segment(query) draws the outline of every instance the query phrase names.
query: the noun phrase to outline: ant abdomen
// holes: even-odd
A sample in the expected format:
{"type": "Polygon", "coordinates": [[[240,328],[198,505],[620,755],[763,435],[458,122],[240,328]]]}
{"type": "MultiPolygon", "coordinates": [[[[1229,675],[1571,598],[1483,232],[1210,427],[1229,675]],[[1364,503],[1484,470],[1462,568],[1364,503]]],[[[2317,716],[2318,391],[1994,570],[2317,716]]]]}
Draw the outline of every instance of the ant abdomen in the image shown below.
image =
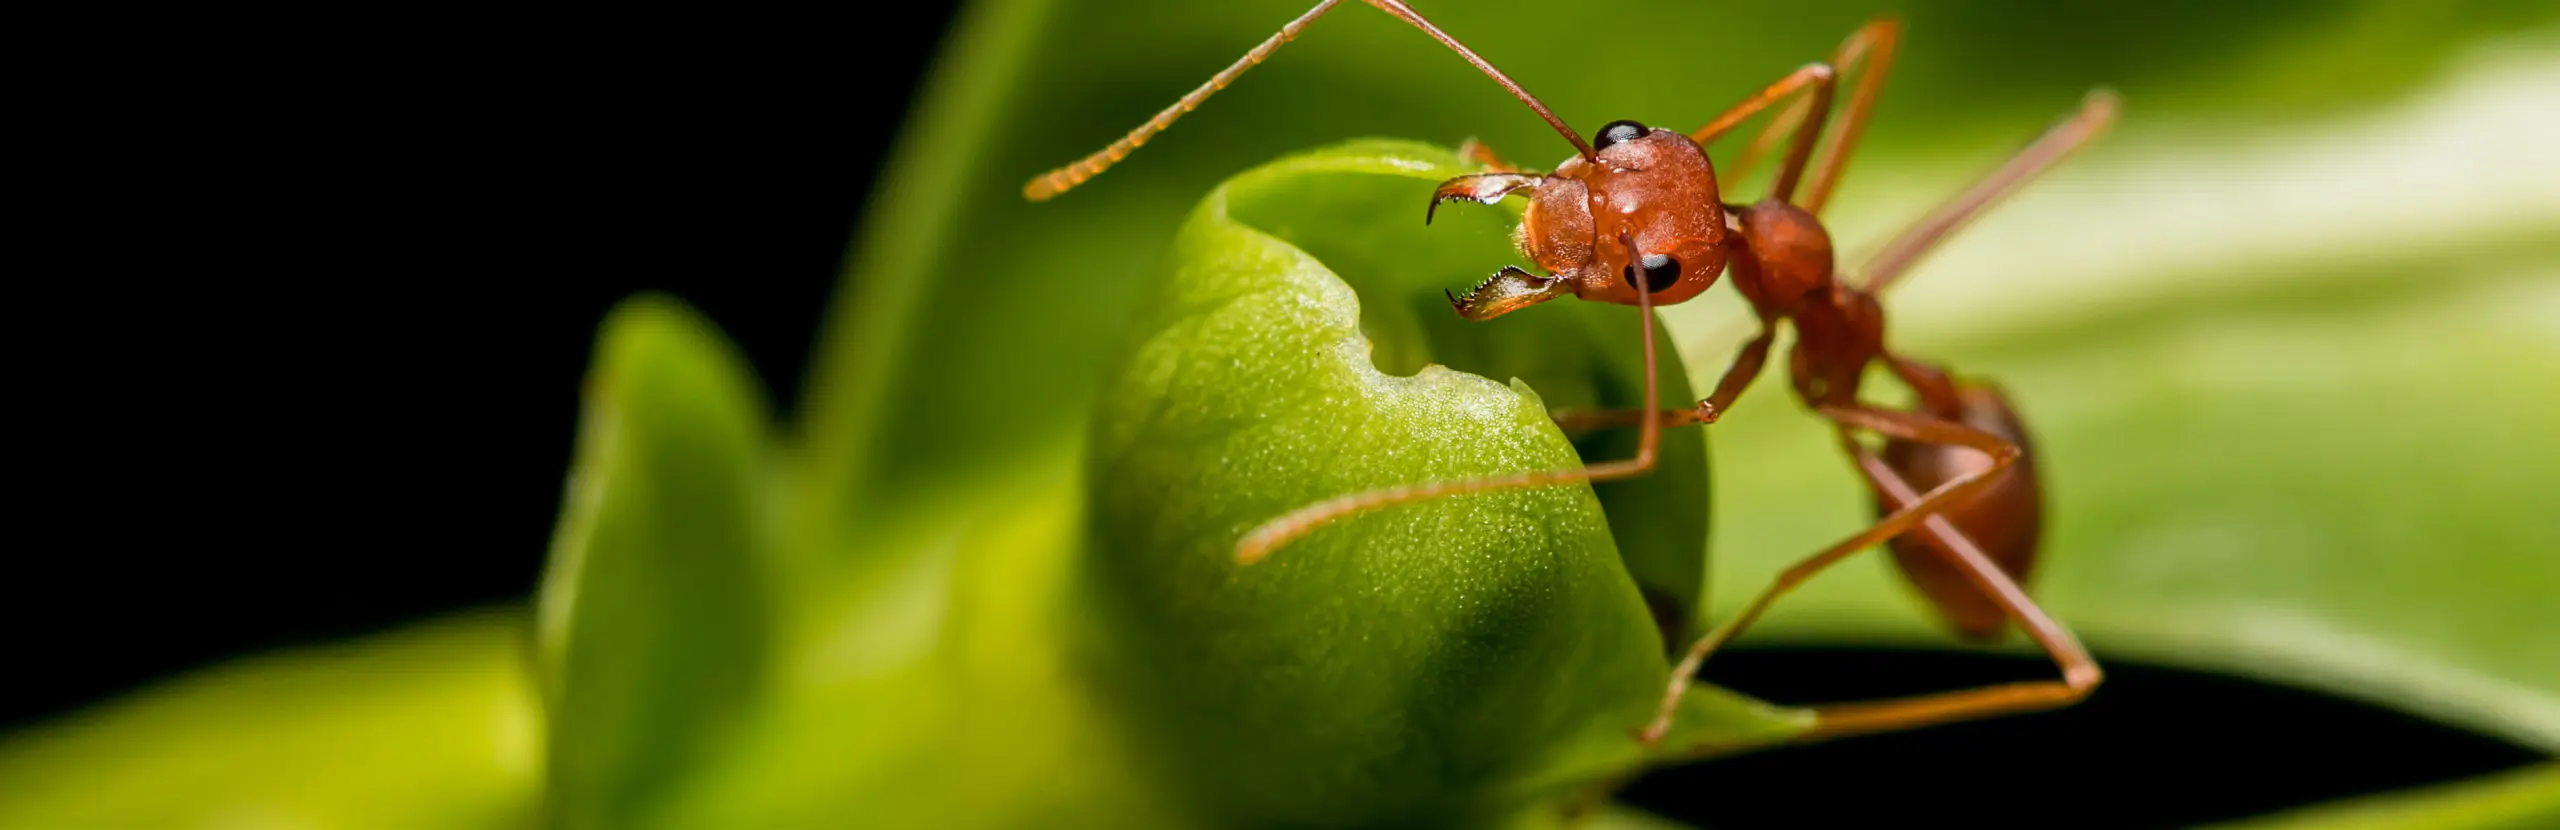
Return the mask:
{"type": "MultiPolygon", "coordinates": [[[[1961,411],[1932,413],[2000,436],[2020,448],[2020,455],[1978,498],[1940,513],[2018,584],[2027,584],[2035,563],[2041,528],[2042,492],[2036,476],[2036,457],[2018,415],[1995,386],[1960,381],[1957,388],[1961,411]]],[[[2007,623],[2002,607],[1965,577],[1962,570],[1948,560],[1952,553],[1939,548],[1943,543],[1924,528],[1893,538],[1889,547],[1899,568],[1931,601],[1945,621],[1963,638],[1980,641],[1995,638],[2007,623]]],[[[1894,440],[1886,442],[1880,457],[1921,492],[1990,466],[1991,458],[1978,450],[1948,445],[1894,440]]],[[[1878,516],[1891,512],[1888,506],[1878,502],[1878,516]]]]}

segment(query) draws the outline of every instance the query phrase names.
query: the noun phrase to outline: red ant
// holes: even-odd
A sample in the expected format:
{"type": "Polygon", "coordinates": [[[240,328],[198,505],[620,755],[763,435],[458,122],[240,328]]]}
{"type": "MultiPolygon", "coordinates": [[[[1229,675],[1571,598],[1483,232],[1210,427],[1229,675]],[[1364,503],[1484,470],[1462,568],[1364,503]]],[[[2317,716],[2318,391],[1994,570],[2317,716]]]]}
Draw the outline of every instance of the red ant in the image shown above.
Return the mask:
{"type": "MultiPolygon", "coordinates": [[[[1810,64],[1775,82],[1690,134],[1615,120],[1588,143],[1518,84],[1399,0],[1365,0],[1452,49],[1538,114],[1578,152],[1544,175],[1522,172],[1472,140],[1460,150],[1489,171],[1452,179],[1435,189],[1429,207],[1460,199],[1492,204],[1516,192],[1531,199],[1517,235],[1524,254],[1550,275],[1507,266],[1451,305],[1466,319],[1484,320],[1563,296],[1638,306],[1643,340],[1643,410],[1557,413],[1565,429],[1638,426],[1640,444],[1634,458],[1574,468],[1386,488],[1328,499],[1271,520],[1241,538],[1235,558],[1246,566],[1322,524],[1378,508],[1460,494],[1634,477],[1654,468],[1660,429],[1717,421],[1762,369],[1779,321],[1791,320],[1798,334],[1788,370],[1798,398],[1829,422],[1877,501],[1878,522],[1788,568],[1741,612],[1697,641],[1673,672],[1656,719],[1636,733],[1648,745],[1661,739],[1699,664],[1782,595],[1852,553],[1889,541],[1899,567],[1960,634],[1979,640],[1998,635],[2005,620],[2021,625],[2062,669],[2062,679],[1816,708],[1816,738],[1886,730],[2069,705],[2100,683],[2101,670],[2070,632],[2045,614],[2018,586],[2032,568],[2043,504],[2020,420],[1997,389],[1889,351],[1876,295],[1955,229],[2104,131],[2114,117],[2117,99],[2104,89],[1979,183],[1896,236],[1866,265],[1864,285],[1839,277],[1830,236],[1818,218],[1857,139],[1901,37],[1898,21],[1880,18],[1851,34],[1828,61],[1810,64]],[[1756,310],[1761,326],[1707,398],[1688,409],[1662,410],[1654,378],[1653,306],[1687,301],[1709,288],[1730,267],[1734,285],[1756,310]],[[1723,203],[1706,146],[1771,105],[1795,100],[1764,130],[1737,169],[1791,135],[1768,197],[1748,205],[1723,203]],[[1857,397],[1864,370],[1879,361],[1916,394],[1909,411],[1873,407],[1857,397]],[[1863,69],[1836,124],[1830,122],[1834,93],[1843,75],[1863,69]],[[1883,437],[1881,453],[1857,439],[1860,429],[1883,437]]],[[[1043,201],[1098,175],[1342,2],[1323,0],[1226,69],[1112,145],[1028,183],[1025,197],[1043,201]]]]}

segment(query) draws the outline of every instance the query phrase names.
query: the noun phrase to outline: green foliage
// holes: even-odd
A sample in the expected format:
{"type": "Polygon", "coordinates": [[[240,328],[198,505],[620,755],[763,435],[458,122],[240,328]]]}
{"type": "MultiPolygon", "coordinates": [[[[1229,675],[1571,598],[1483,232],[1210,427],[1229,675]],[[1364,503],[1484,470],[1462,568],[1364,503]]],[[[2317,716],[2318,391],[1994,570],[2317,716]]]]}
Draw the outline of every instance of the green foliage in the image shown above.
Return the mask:
{"type": "Polygon", "coordinates": [[[2530,830],[2560,825],[2560,765],[2546,764],[2476,779],[2358,798],[2220,826],[2220,830],[2381,830],[2385,828],[2428,827],[2444,830],[2530,830]]]}
{"type": "MultiPolygon", "coordinates": [[[[0,743],[0,827],[281,823],[326,827],[1160,826],[1512,819],[1534,827],[1594,782],[1647,761],[1626,737],[1664,673],[1648,595],[1675,631],[1693,631],[1795,557],[1855,529],[1867,510],[1817,427],[1769,383],[1717,426],[1714,601],[1707,602],[1705,447],[1698,430],[1673,434],[1663,471],[1637,484],[1465,497],[1347,520],[1244,570],[1226,557],[1237,532],[1309,499],[1372,486],[1626,454],[1625,433],[1569,444],[1539,417],[1544,406],[1633,402],[1633,312],[1560,302],[1480,325],[1449,316],[1437,297],[1509,262],[1503,210],[1460,205],[1421,228],[1421,193],[1455,168],[1446,151],[1348,136],[1482,137],[1523,164],[1562,156],[1561,143],[1469,69],[1378,14],[1351,5],[1113,173],[1051,205],[1022,203],[1021,180],[1109,140],[1303,8],[1301,0],[1131,6],[1073,0],[989,0],[970,9],[872,211],[795,424],[775,425],[742,365],[709,324],[667,299],[635,300],[600,337],[578,462],[532,632],[515,616],[475,615],[348,645],[229,666],[0,743]]],[[[2560,376],[2549,313],[2559,213],[2531,187],[2538,166],[2350,201],[2381,206],[2325,233],[2125,236],[2171,183],[2256,182],[2236,199],[2176,199],[2175,211],[2238,226],[2336,206],[2290,200],[2256,130],[2302,142],[2449,117],[2397,106],[2407,90],[2449,88],[2482,38],[2553,17],[2548,4],[2151,4],[2132,10],[1945,1],[1902,4],[1912,35],[1837,213],[1849,252],[1938,198],[2100,82],[2126,93],[2121,133],[2003,213],[2063,228],[2043,236],[1986,220],[1893,296],[1896,345],[2002,381],[2035,429],[2055,502],[2039,593],[2099,651],[2354,695],[2534,747],[2560,749],[2558,539],[2542,505],[2560,485],[2545,377],[2560,376]],[[2515,208],[2377,256],[2353,244],[2427,220],[2389,206],[2462,187],[2515,208]],[[2138,292],[2052,257],[2053,236],[2140,261],[2138,292]]],[[[1690,124],[1836,43],[1868,4],[1588,3],[1564,19],[1549,0],[1485,0],[1425,9],[1583,126],[1621,117],[1690,124]],[[1600,39],[1558,21],[1642,20],[1600,39]]],[[[1869,561],[1827,573],[1754,631],[1766,641],[1948,646],[1907,592],[1869,561]]],[[[2300,824],[2492,826],[2548,815],[2548,771],[2310,814],[2300,824]]],[[[1719,371],[1740,333],[1714,297],[1666,313],[1666,398],[1719,371]]],[[[1711,688],[1687,700],[1675,750],[1783,739],[1799,717],[1711,688]]],[[[2388,132],[2321,151],[2362,173],[2418,145],[2388,132]]]]}
{"type": "Polygon", "coordinates": [[[424,830],[539,827],[544,716],[526,664],[528,627],[520,611],[472,613],[335,646],[257,658],[205,671],[0,742],[0,827],[46,830],[157,827],[295,827],[424,830]]]}
{"type": "MultiPolygon", "coordinates": [[[[2560,433],[2542,425],[2552,391],[2514,378],[2560,376],[2547,315],[2556,282],[2517,261],[2560,262],[2548,242],[2292,274],[2266,273],[2244,293],[2231,285],[2158,307],[2109,307],[2101,320],[2061,318],[1972,335],[1936,334],[1928,352],[2003,381],[2040,440],[2055,521],[2037,595],[2101,654],[2268,680],[2367,700],[2560,752],[2560,608],[2559,526],[2538,518],[2560,478],[2560,433]]],[[[1719,524],[1719,607],[1730,607],[1799,552],[1833,538],[1860,518],[1863,505],[1837,495],[1847,472],[1821,431],[1782,403],[1762,397],[1716,426],[1727,515],[1759,517],[1719,524]]],[[[1767,641],[1828,643],[1939,642],[1914,597],[1881,566],[1843,567],[1797,594],[1756,632],[1767,641]]]]}
{"type": "MultiPolygon", "coordinates": [[[[1171,746],[1186,789],[1222,824],[1483,824],[1554,796],[1559,785],[1622,771],[1639,758],[1630,730],[1648,720],[1666,677],[1663,644],[1587,486],[1461,497],[1391,509],[1323,528],[1251,569],[1232,562],[1236,538],[1260,521],[1325,497],[1390,485],[1566,467],[1578,462],[1532,386],[1585,404],[1629,404],[1640,383],[1635,316],[1592,304],[1558,308],[1514,326],[1470,324],[1450,313],[1440,291],[1502,264],[1509,211],[1453,212],[1437,235],[1402,232],[1431,183],[1466,171],[1445,149],[1371,142],[1286,159],[1231,180],[1195,211],[1132,325],[1130,356],[1103,389],[1091,454],[1098,599],[1135,668],[1124,697],[1168,714],[1149,724],[1171,746]],[[1487,373],[1473,376],[1425,361],[1445,361],[1487,373]]],[[[1612,501],[1611,513],[1694,531],[1639,537],[1649,542],[1686,537],[1686,550],[1658,549],[1656,559],[1685,559],[1688,585],[1662,587],[1684,602],[1695,596],[1703,498],[1648,515],[1612,501]]],[[[1675,493],[1702,494],[1702,445],[1688,433],[1670,445],[1656,481],[1675,493]]],[[[1665,367],[1671,396],[1686,394],[1677,369],[1665,367]]]]}
{"type": "Polygon", "coordinates": [[[539,656],[550,729],[547,802],[558,827],[632,827],[705,749],[705,738],[748,703],[764,661],[763,605],[770,600],[758,573],[766,560],[764,488],[767,417],[741,356],[705,322],[670,300],[646,296],[619,307],[604,325],[588,381],[579,448],[540,601],[539,656]]]}

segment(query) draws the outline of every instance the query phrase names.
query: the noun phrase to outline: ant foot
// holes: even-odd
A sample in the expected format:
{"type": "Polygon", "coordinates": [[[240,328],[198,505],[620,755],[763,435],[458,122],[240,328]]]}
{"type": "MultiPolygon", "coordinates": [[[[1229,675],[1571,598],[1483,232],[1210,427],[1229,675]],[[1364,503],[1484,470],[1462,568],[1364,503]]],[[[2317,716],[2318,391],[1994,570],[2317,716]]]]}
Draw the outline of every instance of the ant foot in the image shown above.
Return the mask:
{"type": "Polygon", "coordinates": [[[1643,746],[1650,747],[1657,745],[1667,733],[1670,723],[1666,720],[1656,720],[1655,722],[1631,730],[1631,736],[1643,746]]]}

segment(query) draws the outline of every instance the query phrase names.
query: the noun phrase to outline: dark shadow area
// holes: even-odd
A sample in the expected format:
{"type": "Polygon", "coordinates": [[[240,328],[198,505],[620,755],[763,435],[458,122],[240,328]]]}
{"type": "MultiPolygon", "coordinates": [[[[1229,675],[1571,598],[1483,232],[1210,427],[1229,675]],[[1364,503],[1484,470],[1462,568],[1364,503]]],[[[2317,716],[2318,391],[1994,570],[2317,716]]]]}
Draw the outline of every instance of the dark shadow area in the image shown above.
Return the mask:
{"type": "MultiPolygon", "coordinates": [[[[1785,748],[1665,770],[1641,778],[1620,794],[1629,804],[1705,827],[1730,828],[1954,824],[1972,828],[2166,828],[2229,820],[2357,795],[2476,776],[2544,759],[2532,750],[2364,703],[2222,676],[2113,661],[2105,685],[2079,707],[2052,712],[1785,748]]],[[[1781,702],[1833,701],[1916,693],[2005,681],[2043,679],[2053,670],[2040,659],[1973,654],[1854,649],[1738,649],[1717,655],[1704,674],[1712,682],[1781,702]]]]}

